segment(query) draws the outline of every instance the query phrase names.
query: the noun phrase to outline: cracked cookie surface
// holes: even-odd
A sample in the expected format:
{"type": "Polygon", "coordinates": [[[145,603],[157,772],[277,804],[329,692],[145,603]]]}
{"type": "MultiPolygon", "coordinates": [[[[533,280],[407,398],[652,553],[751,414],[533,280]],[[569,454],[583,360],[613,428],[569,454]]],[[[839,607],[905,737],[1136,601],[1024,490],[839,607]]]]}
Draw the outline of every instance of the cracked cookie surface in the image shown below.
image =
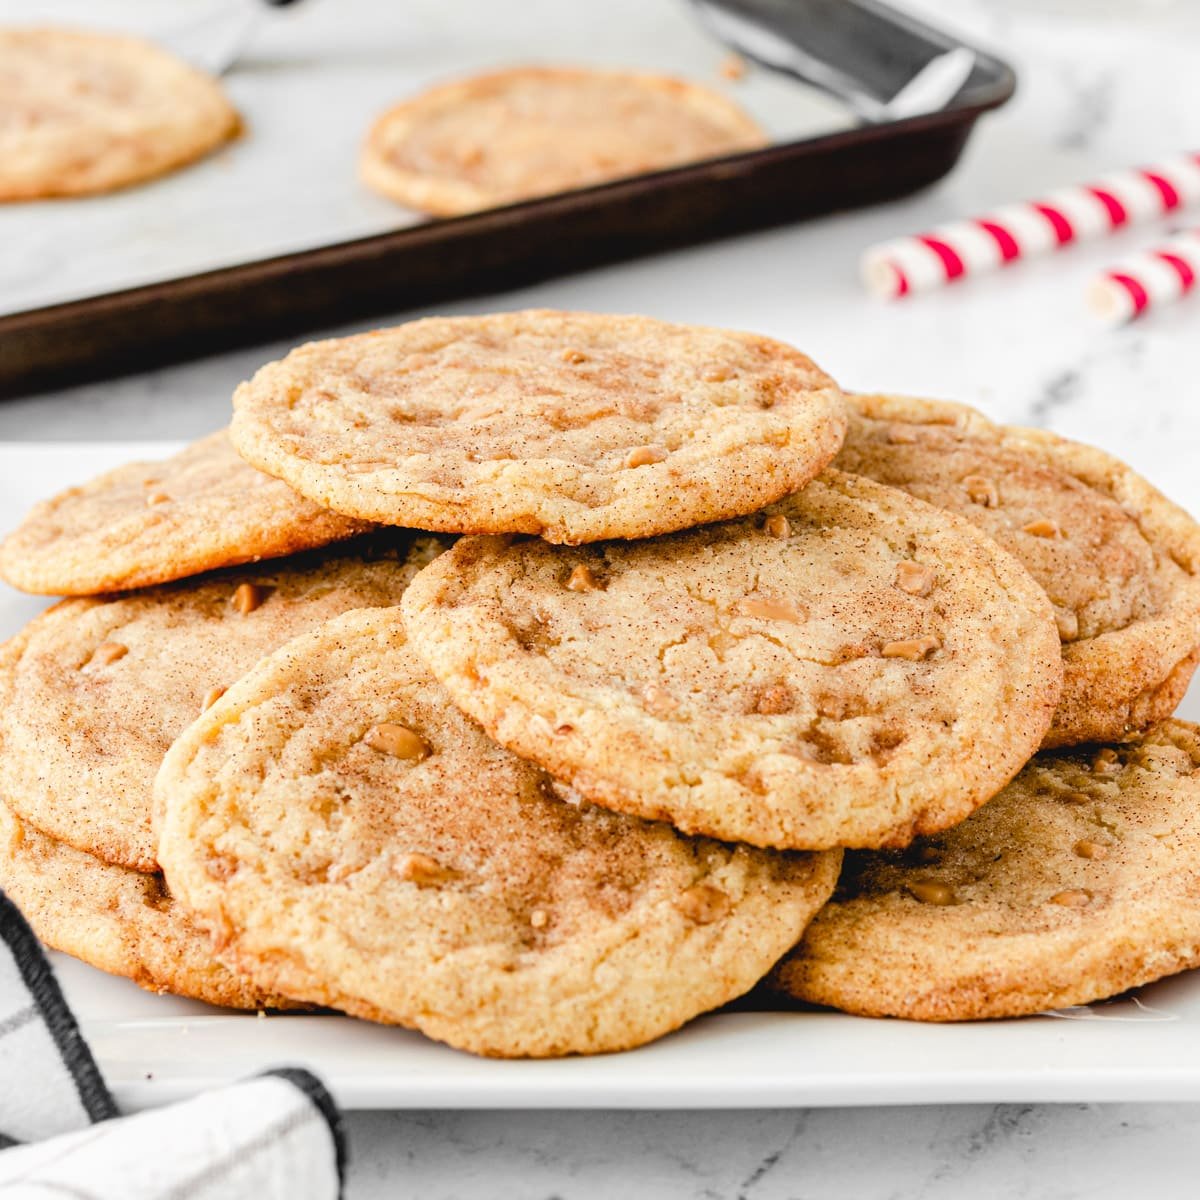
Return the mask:
{"type": "Polygon", "coordinates": [[[156,46],[135,38],[54,28],[0,29],[0,202],[104,192],[157,176],[201,157],[238,133],[241,121],[216,80],[156,46]]]}
{"type": "Polygon", "coordinates": [[[762,337],[640,318],[536,310],[479,317],[427,319],[368,334],[308,344],[264,368],[234,393],[233,441],[246,459],[322,505],[360,518],[419,528],[464,533],[533,532],[555,542],[579,543],[609,537],[641,537],[749,512],[802,486],[834,456],[844,433],[845,418],[837,386],[797,350],[762,337]]]}
{"type": "Polygon", "coordinates": [[[0,803],[0,887],[18,906],[43,943],[107,972],[129,978],[148,991],[165,991],[222,1006],[238,1008],[295,1007],[289,1001],[263,991],[215,961],[208,935],[197,928],[167,893],[161,875],[140,873],[109,864],[39,833],[0,803]]]}
{"type": "Polygon", "coordinates": [[[231,684],[263,656],[297,634],[347,609],[397,603],[409,580],[446,542],[392,531],[350,545],[343,554],[322,553],[227,571],[172,585],[109,597],[66,600],[39,616],[0,649],[0,795],[26,822],[60,840],[117,865],[148,871],[157,869],[149,815],[153,777],[169,745],[221,688],[231,684]]]}
{"type": "Polygon", "coordinates": [[[622,72],[533,66],[497,72],[437,86],[389,110],[372,126],[361,155],[361,173],[370,187],[406,205],[436,215],[456,215],[755,148],[767,144],[766,135],[748,115],[721,93],[670,77],[622,72]]]}
{"type": "Polygon", "coordinates": [[[45,595],[91,595],[173,581],[214,569],[283,556],[338,541],[369,529],[369,525],[320,508],[276,479],[247,465],[234,450],[225,431],[218,431],[163,461],[130,463],[39,503],[0,546],[0,578],[22,590],[45,595]]]}
{"type": "Polygon", "coordinates": [[[782,854],[681,836],[673,829],[574,802],[544,772],[495,745],[455,707],[409,646],[397,609],[348,613],[282,647],[226,693],[170,748],[155,785],[160,854],[172,892],[215,934],[225,956],[265,987],[376,1020],[407,1025],[460,1048],[497,1056],[543,1056],[608,1051],[639,1045],[748,990],[792,944],[833,887],[841,855],[782,854]]]}
{"type": "Polygon", "coordinates": [[[848,853],[839,890],[810,926],[801,944],[772,975],[771,985],[801,999],[864,1015],[947,1021],[1024,1015],[1101,999],[1200,964],[1200,728],[1169,720],[1131,744],[1040,753],[1002,793],[951,831],[918,842],[901,854],[848,853]]]}
{"type": "Polygon", "coordinates": [[[1171,714],[1183,696],[1200,654],[1200,526],[1122,462],[1099,450],[1042,431],[998,426],[966,406],[904,397],[849,395],[850,428],[835,466],[902,489],[970,520],[1021,561],[1053,601],[1062,642],[1065,674],[1062,698],[1046,740],[1046,746],[1126,739],[1171,714]]]}
{"type": "Polygon", "coordinates": [[[540,764],[598,804],[645,817],[666,819],[688,832],[790,848],[897,845],[960,820],[1012,778],[1045,735],[1061,684],[1061,656],[1049,601],[1020,565],[967,522],[868,480],[829,470],[807,488],[753,516],[642,543],[607,543],[565,551],[534,540],[467,538],[419,576],[401,604],[416,647],[461,707],[501,743],[540,764]]]}

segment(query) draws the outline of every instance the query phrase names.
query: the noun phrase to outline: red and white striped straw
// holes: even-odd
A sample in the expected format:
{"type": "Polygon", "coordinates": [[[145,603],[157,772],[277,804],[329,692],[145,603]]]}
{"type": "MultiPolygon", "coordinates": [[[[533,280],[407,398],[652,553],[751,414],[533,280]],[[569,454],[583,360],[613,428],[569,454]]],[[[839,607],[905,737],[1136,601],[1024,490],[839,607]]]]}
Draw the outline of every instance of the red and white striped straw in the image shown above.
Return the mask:
{"type": "Polygon", "coordinates": [[[1089,305],[1099,316],[1114,324],[1131,320],[1151,308],[1170,304],[1195,289],[1200,275],[1200,228],[1180,234],[1159,245],[1140,253],[1105,271],[1093,281],[1088,294],[1089,305]]]}
{"type": "Polygon", "coordinates": [[[863,255],[861,265],[863,280],[870,291],[885,298],[896,298],[940,287],[961,278],[994,270],[1021,259],[1045,255],[1075,242],[1100,238],[1120,228],[1139,224],[1200,201],[1200,153],[1192,152],[1148,167],[1131,169],[1109,175],[1095,183],[1058,189],[1045,199],[1009,205],[981,218],[951,222],[924,234],[899,238],[870,248],[863,255]]]}

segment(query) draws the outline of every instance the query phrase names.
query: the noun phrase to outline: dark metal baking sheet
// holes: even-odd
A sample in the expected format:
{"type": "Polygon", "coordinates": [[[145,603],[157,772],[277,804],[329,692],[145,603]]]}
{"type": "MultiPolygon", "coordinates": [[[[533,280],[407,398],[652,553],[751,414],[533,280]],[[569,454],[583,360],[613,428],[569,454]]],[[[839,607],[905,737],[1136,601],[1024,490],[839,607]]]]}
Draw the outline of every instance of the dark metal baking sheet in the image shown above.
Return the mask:
{"type": "Polygon", "coordinates": [[[1009,66],[979,51],[972,74],[953,104],[939,112],[771,145],[763,149],[454,219],[430,221],[375,235],[0,316],[0,396],[11,396],[149,367],[234,347],[478,293],[500,291],[574,271],[727,235],[887,200],[929,185],[953,168],[979,115],[1006,102],[1016,85],[1009,66]]]}

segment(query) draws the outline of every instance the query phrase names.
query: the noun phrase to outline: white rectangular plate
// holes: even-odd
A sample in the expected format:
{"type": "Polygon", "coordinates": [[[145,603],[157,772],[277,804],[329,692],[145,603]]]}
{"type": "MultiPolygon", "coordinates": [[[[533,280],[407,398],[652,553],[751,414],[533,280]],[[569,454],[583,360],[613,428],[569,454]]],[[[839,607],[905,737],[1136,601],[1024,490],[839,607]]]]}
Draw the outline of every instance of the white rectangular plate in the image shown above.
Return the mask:
{"type": "MultiPolygon", "coordinates": [[[[702,1108],[967,1102],[1200,1100],[1200,972],[1163,981],[1115,1002],[1027,1019],[945,1026],[856,1018],[830,1012],[729,1012],[708,1016],[655,1044],[624,1054],[541,1062],[505,1062],[474,1058],[411,1033],[336,1016],[261,1016],[226,1013],[191,1002],[151,994],[56,954],[59,975],[98,1059],[121,1104],[134,1108],[163,1102],[276,1065],[301,1064],[317,1072],[346,1107],[702,1108]]],[[[157,457],[174,447],[141,443],[95,446],[0,443],[0,530],[12,528],[36,499],[132,458],[157,457]]],[[[0,586],[0,636],[7,637],[45,604],[0,586]]],[[[1200,718],[1200,690],[1193,688],[1181,713],[1200,718]]]]}

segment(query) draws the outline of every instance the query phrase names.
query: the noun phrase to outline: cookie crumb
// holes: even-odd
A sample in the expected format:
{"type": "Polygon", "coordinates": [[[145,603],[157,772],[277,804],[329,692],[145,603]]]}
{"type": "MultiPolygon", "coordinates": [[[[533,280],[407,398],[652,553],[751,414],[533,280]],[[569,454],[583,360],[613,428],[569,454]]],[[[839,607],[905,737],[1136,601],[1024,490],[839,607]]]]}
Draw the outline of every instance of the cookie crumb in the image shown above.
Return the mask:
{"type": "Polygon", "coordinates": [[[724,58],[719,65],[718,71],[721,77],[732,82],[740,81],[746,75],[747,67],[745,59],[736,53],[731,53],[724,58]]]}

